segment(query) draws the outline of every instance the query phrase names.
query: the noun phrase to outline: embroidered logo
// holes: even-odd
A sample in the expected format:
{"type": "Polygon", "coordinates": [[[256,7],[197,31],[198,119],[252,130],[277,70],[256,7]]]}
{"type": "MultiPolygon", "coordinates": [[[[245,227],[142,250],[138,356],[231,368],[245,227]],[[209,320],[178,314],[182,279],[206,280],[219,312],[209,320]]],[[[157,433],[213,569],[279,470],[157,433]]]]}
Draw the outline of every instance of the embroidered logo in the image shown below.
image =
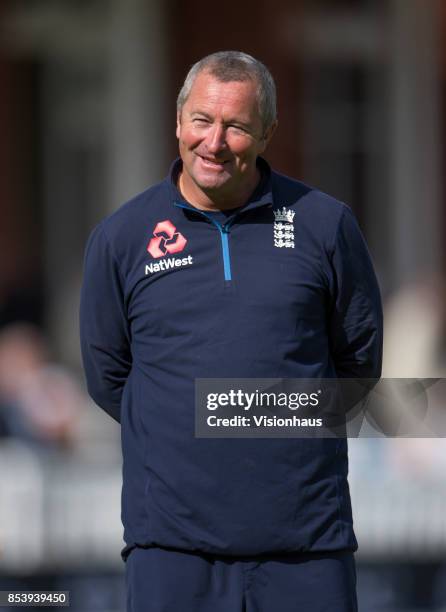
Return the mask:
{"type": "Polygon", "coordinates": [[[273,230],[274,232],[274,246],[278,248],[295,248],[294,239],[294,229],[293,220],[295,215],[295,211],[288,209],[284,206],[282,209],[274,210],[275,221],[273,230]]]}
{"type": "Polygon", "coordinates": [[[155,259],[162,257],[169,254],[173,254],[181,252],[185,247],[187,243],[186,238],[181,233],[177,232],[176,227],[168,220],[164,220],[166,221],[158,222],[153,232],[154,237],[150,241],[147,247],[148,253],[155,259]]]}

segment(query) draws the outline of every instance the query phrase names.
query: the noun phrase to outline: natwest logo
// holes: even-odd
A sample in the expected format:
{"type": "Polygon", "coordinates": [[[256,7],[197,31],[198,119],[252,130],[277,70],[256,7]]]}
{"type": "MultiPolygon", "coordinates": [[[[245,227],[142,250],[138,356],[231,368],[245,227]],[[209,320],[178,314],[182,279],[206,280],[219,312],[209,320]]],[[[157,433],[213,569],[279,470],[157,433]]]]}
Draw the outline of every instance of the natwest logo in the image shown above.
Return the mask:
{"type": "Polygon", "coordinates": [[[159,258],[169,254],[173,254],[181,252],[185,247],[188,241],[181,233],[177,232],[176,228],[169,219],[161,222],[158,222],[153,232],[154,236],[150,241],[146,249],[153,258],[159,258]]]}

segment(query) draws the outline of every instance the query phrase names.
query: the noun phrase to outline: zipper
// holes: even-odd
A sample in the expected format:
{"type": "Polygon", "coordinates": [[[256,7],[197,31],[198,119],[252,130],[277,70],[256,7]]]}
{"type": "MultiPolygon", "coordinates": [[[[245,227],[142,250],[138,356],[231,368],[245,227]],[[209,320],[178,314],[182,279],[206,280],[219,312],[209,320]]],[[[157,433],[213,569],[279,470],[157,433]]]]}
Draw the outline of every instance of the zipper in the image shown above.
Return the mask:
{"type": "Polygon", "coordinates": [[[224,269],[224,275],[225,281],[231,281],[232,279],[231,267],[229,247],[229,237],[228,239],[229,232],[226,226],[220,226],[219,229],[221,238],[223,259],[224,269]]]}
{"type": "Polygon", "coordinates": [[[223,260],[224,278],[226,282],[232,282],[231,260],[230,258],[229,239],[230,227],[235,220],[237,214],[233,217],[223,225],[222,225],[211,216],[204,211],[203,211],[175,202],[175,206],[200,214],[208,219],[216,226],[219,231],[220,235],[223,260]]]}
{"type": "Polygon", "coordinates": [[[231,262],[230,258],[229,239],[229,231],[230,227],[235,219],[235,217],[228,221],[223,226],[212,218],[211,220],[218,228],[220,233],[222,249],[224,270],[224,275],[225,281],[232,281],[231,262]]]}

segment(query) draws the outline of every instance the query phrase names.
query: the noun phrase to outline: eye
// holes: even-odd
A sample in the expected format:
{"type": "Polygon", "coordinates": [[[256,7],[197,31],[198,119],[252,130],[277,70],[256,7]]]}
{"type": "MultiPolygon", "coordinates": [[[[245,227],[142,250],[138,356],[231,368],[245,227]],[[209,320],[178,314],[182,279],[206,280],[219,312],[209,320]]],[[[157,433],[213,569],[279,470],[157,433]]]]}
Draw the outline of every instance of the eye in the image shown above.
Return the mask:
{"type": "Polygon", "coordinates": [[[228,128],[239,133],[245,134],[247,133],[247,129],[237,124],[230,124],[229,123],[228,128]]]}
{"type": "Polygon", "coordinates": [[[193,120],[193,124],[199,126],[203,126],[209,124],[209,120],[208,120],[204,118],[194,118],[193,120]]]}

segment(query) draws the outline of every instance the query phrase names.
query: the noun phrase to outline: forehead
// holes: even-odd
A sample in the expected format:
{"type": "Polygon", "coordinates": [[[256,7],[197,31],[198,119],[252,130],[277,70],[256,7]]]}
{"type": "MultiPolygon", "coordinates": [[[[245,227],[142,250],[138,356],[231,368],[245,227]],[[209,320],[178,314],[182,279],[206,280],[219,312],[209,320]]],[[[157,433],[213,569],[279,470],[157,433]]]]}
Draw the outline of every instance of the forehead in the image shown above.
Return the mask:
{"type": "Polygon", "coordinates": [[[202,111],[211,114],[234,115],[241,116],[253,120],[259,117],[259,112],[257,98],[257,87],[255,82],[251,80],[241,81],[233,81],[225,82],[206,72],[203,72],[198,74],[194,82],[189,95],[184,106],[184,110],[189,113],[199,112],[202,111]]]}

